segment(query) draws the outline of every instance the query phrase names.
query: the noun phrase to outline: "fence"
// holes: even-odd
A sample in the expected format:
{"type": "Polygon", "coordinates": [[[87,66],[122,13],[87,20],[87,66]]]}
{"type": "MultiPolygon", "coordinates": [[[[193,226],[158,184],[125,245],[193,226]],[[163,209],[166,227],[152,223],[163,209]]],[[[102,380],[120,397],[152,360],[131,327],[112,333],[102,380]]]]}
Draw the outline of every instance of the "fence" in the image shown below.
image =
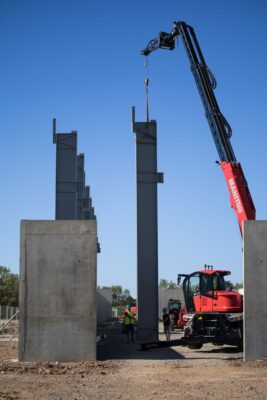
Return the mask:
{"type": "MultiPolygon", "coordinates": [[[[0,304],[0,322],[3,323],[4,323],[4,321],[8,320],[19,310],[18,307],[5,306],[1,306],[0,304]]],[[[14,318],[14,320],[17,320],[19,318],[17,312],[17,314],[14,318]]]]}

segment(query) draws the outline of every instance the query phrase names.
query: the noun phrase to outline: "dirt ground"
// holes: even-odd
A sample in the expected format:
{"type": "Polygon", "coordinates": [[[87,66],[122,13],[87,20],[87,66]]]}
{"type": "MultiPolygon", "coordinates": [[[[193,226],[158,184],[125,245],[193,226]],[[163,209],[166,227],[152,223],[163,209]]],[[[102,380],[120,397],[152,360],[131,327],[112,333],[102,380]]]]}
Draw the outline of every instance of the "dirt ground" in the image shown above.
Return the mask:
{"type": "Polygon", "coordinates": [[[124,336],[117,327],[106,327],[101,330],[108,336],[105,341],[98,344],[98,361],[91,361],[80,363],[20,363],[16,360],[18,352],[18,340],[8,341],[8,335],[0,335],[0,399],[10,400],[17,399],[52,399],[57,400],[74,399],[99,399],[108,400],[127,399],[131,400],[150,399],[210,399],[214,400],[241,399],[251,400],[258,399],[267,399],[267,360],[243,363],[242,355],[233,348],[224,346],[222,347],[206,346],[199,350],[191,350],[184,347],[156,349],[145,352],[139,351],[140,343],[127,344],[124,336]]]}

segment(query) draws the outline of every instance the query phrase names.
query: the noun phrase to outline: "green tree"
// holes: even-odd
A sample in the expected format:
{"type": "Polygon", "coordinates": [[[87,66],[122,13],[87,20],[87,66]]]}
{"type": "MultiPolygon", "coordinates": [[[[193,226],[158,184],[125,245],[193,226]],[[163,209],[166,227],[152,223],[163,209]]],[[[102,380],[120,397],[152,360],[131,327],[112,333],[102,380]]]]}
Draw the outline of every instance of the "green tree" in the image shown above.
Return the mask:
{"type": "Polygon", "coordinates": [[[122,305],[124,306],[128,304],[131,304],[132,305],[136,303],[136,301],[131,295],[129,290],[128,289],[124,289],[124,291],[122,293],[122,305]]]}
{"type": "Polygon", "coordinates": [[[134,304],[136,301],[131,295],[129,290],[127,289],[123,289],[121,285],[115,285],[111,287],[112,291],[112,306],[117,307],[123,306],[121,307],[123,307],[127,305],[128,304],[134,304]]]}
{"type": "Polygon", "coordinates": [[[244,288],[243,287],[243,282],[239,283],[235,283],[233,286],[233,289],[236,290],[244,288]]]}
{"type": "Polygon", "coordinates": [[[171,280],[169,283],[168,289],[169,287],[169,289],[173,289],[177,288],[177,284],[175,283],[171,280]]]}
{"type": "Polygon", "coordinates": [[[0,266],[0,305],[7,306],[12,306],[17,307],[19,304],[19,279],[17,274],[15,274],[11,273],[9,269],[7,268],[8,267],[0,266]]]}
{"type": "Polygon", "coordinates": [[[160,279],[159,284],[159,288],[162,289],[167,289],[169,284],[167,280],[165,279],[160,279]]]}
{"type": "Polygon", "coordinates": [[[115,285],[111,287],[112,291],[112,306],[117,306],[119,305],[122,293],[122,286],[118,285],[115,285]]]}
{"type": "Polygon", "coordinates": [[[226,280],[226,282],[225,280],[226,286],[228,289],[236,291],[243,288],[243,282],[239,283],[237,283],[233,284],[230,280],[226,280]]]}
{"type": "Polygon", "coordinates": [[[159,289],[173,289],[177,288],[177,285],[172,281],[173,280],[169,281],[165,279],[160,279],[159,284],[159,289]]]}

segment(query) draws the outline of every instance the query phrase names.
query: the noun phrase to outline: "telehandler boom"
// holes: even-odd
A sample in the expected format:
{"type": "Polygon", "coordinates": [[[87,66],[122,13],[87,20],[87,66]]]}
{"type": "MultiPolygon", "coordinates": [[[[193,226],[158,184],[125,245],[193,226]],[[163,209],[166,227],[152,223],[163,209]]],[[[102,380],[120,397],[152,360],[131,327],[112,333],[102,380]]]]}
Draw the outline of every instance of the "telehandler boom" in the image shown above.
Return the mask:
{"type": "Polygon", "coordinates": [[[174,22],[171,33],[160,32],[157,38],[150,41],[145,49],[141,51],[141,54],[147,56],[152,52],[158,49],[174,50],[175,46],[175,40],[179,37],[181,37],[200,96],[205,110],[205,114],[219,155],[219,163],[223,172],[226,181],[230,196],[230,203],[236,214],[241,234],[243,236],[243,221],[248,220],[254,220],[256,216],[256,212],[242,168],[239,162],[237,162],[230,140],[232,133],[231,127],[221,112],[214,94],[214,90],[217,84],[213,75],[207,66],[193,28],[182,21],[180,22],[174,22]]]}

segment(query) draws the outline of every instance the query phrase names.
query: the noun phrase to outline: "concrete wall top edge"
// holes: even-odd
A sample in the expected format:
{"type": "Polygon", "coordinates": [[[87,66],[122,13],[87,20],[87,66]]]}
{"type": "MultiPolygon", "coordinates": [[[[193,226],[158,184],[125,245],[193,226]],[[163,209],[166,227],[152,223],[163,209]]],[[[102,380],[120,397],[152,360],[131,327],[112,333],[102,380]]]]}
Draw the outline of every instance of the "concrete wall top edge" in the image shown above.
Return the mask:
{"type": "Polygon", "coordinates": [[[267,220],[246,220],[248,221],[244,221],[244,225],[247,226],[247,225],[256,224],[267,223],[267,220]]]}
{"type": "Polygon", "coordinates": [[[250,221],[244,221],[243,240],[244,238],[244,250],[245,248],[247,239],[249,236],[249,242],[254,240],[253,239],[254,237],[255,241],[257,236],[259,233],[260,235],[264,234],[265,237],[266,232],[267,220],[252,220],[250,221]]]}
{"type": "Polygon", "coordinates": [[[92,235],[97,235],[97,224],[96,220],[21,220],[21,231],[24,231],[25,234],[47,234],[51,235],[54,231],[56,235],[57,234],[62,234],[75,235],[79,234],[92,235]]]}

